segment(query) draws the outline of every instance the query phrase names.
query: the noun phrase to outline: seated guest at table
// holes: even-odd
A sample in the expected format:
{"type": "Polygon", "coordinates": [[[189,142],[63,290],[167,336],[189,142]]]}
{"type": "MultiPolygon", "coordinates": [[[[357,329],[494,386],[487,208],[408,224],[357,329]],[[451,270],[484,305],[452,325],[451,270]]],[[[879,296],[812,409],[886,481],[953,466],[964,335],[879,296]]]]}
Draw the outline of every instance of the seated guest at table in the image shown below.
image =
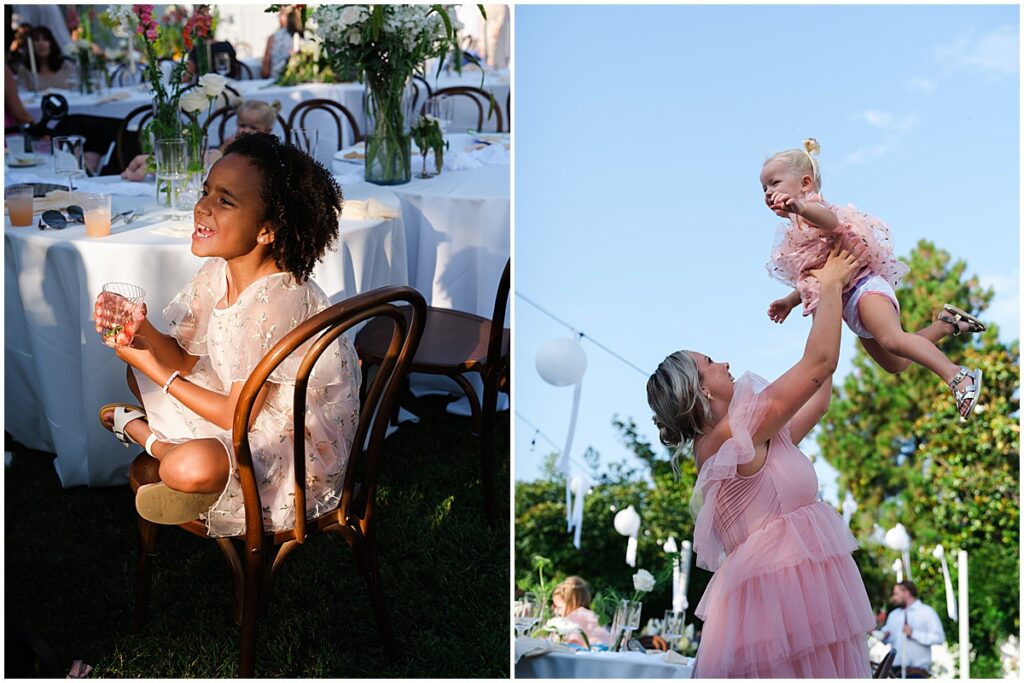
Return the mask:
{"type": "Polygon", "coordinates": [[[695,519],[694,548],[699,566],[715,573],[695,611],[704,624],[693,676],[709,678],[868,678],[871,674],[865,635],[876,624],[862,579],[851,554],[859,545],[840,515],[831,507],[817,500],[818,482],[811,462],[796,446],[828,410],[832,379],[839,357],[844,286],[858,269],[858,255],[834,251],[822,268],[813,273],[821,285],[822,296],[801,359],[773,383],[747,372],[735,384],[728,364],[693,351],[679,351],[666,358],[647,382],[648,401],[662,442],[675,450],[673,465],[691,443],[698,475],[690,507],[695,519]]]}
{"type": "Polygon", "coordinates": [[[5,131],[16,132],[22,124],[34,124],[34,119],[24,106],[18,92],[15,76],[9,67],[5,65],[4,107],[5,121],[5,131]]]}
{"type": "MultiPolygon", "coordinates": [[[[294,326],[328,307],[331,302],[309,274],[338,237],[342,192],[327,169],[292,146],[264,133],[240,136],[212,168],[195,209],[191,252],[205,260],[196,275],[163,310],[169,334],[160,333],[146,317],[145,307],[136,308],[137,331],[130,345],[115,347],[116,355],[129,365],[128,384],[145,408],[110,405],[100,410],[101,422],[122,440],[142,445],[159,463],[161,483],[139,487],[135,504],[142,517],[159,524],[179,524],[204,515],[211,536],[230,536],[244,531],[244,510],[232,443],[232,418],[243,385],[259,361],[294,326]]],[[[360,371],[353,344],[343,335],[321,357],[310,380],[304,435],[292,434],[294,377],[303,354],[294,354],[272,374],[259,396],[248,434],[268,532],[289,529],[294,525],[293,439],[305,439],[308,510],[313,516],[336,508],[358,418],[360,371]]],[[[94,317],[100,333],[113,327],[119,296],[101,293],[95,304],[94,317]]]]}
{"type": "MultiPolygon", "coordinates": [[[[556,616],[563,617],[577,624],[586,635],[591,645],[601,644],[610,645],[610,634],[608,630],[598,624],[597,615],[589,609],[591,602],[591,597],[587,583],[580,576],[571,576],[555,587],[552,596],[553,610],[556,616]]],[[[566,642],[585,644],[582,638],[578,634],[566,638],[566,642]]]]}
{"type": "MultiPolygon", "coordinates": [[[[281,107],[280,102],[276,100],[271,104],[258,100],[245,100],[237,107],[236,124],[236,135],[227,137],[221,146],[223,148],[233,142],[238,135],[257,132],[264,133],[271,133],[281,107]]],[[[141,154],[133,158],[126,169],[120,174],[123,179],[134,181],[141,181],[145,179],[149,155],[141,154]]],[[[217,150],[208,150],[206,159],[207,163],[212,163],[222,156],[221,152],[217,150]]]]}
{"type": "Polygon", "coordinates": [[[293,36],[302,30],[301,21],[301,11],[295,5],[285,5],[278,12],[280,28],[268,38],[261,70],[262,78],[277,79],[284,70],[292,53],[294,42],[293,36]]]}
{"type": "Polygon", "coordinates": [[[55,4],[39,3],[37,4],[19,4],[13,6],[13,12],[19,24],[28,24],[32,26],[39,26],[48,28],[52,35],[58,52],[63,52],[64,48],[73,40],[67,25],[67,21],[59,6],[55,4]]]}
{"type": "MultiPolygon", "coordinates": [[[[231,68],[227,76],[237,80],[240,76],[240,70],[237,59],[235,50],[231,43],[227,41],[216,41],[209,44],[210,54],[209,72],[215,72],[215,59],[217,54],[228,54],[230,59],[231,68]]],[[[183,78],[184,81],[191,82],[196,74],[196,47],[193,47],[188,54],[188,60],[183,78]]]]}
{"type": "MultiPolygon", "coordinates": [[[[49,29],[44,26],[34,26],[30,31],[37,70],[37,87],[40,92],[48,88],[67,89],[70,75],[75,73],[75,67],[69,60],[65,60],[61,51],[49,29]]],[[[27,58],[18,66],[18,79],[22,89],[31,89],[33,84],[30,66],[27,58]]]]}

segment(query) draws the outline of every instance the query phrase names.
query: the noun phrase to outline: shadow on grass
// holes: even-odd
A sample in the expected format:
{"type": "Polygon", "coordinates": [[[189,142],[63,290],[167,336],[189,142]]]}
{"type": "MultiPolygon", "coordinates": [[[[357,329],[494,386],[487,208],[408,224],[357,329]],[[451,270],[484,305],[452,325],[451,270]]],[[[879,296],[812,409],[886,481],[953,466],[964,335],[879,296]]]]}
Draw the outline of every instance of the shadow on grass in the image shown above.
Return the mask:
{"type": "MultiPolygon", "coordinates": [[[[378,546],[386,601],[402,654],[400,661],[388,663],[380,643],[363,579],[355,573],[352,555],[341,537],[317,536],[290,556],[273,590],[269,613],[260,621],[256,668],[260,677],[509,677],[508,599],[510,582],[509,533],[509,413],[499,414],[496,450],[499,521],[494,531],[486,525],[479,471],[479,440],[470,433],[470,420],[445,414],[445,398],[425,397],[409,405],[423,420],[417,425],[406,424],[387,441],[379,488],[377,514],[378,546]]],[[[94,666],[93,676],[159,678],[236,676],[240,628],[232,620],[232,584],[229,570],[217,545],[172,527],[163,530],[155,563],[149,623],[139,635],[131,632],[137,542],[133,499],[129,487],[61,489],[49,455],[8,443],[15,456],[5,478],[5,629],[26,627],[52,646],[67,667],[76,658],[94,666]]],[[[111,448],[121,448],[111,436],[111,448]]]]}

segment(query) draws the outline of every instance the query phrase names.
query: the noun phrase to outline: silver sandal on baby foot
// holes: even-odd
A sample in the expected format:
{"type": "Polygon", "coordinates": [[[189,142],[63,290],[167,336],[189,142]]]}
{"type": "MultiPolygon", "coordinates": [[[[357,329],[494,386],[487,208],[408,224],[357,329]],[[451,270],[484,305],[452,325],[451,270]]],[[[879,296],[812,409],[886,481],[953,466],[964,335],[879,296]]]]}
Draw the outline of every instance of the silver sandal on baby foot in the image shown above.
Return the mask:
{"type": "Polygon", "coordinates": [[[982,385],[982,373],[980,369],[972,371],[962,365],[960,370],[948,384],[956,401],[958,414],[961,422],[965,422],[979,401],[982,385]],[[966,378],[971,380],[970,387],[961,391],[956,388],[961,381],[966,378]],[[967,405],[966,413],[962,410],[965,404],[967,405]]]}

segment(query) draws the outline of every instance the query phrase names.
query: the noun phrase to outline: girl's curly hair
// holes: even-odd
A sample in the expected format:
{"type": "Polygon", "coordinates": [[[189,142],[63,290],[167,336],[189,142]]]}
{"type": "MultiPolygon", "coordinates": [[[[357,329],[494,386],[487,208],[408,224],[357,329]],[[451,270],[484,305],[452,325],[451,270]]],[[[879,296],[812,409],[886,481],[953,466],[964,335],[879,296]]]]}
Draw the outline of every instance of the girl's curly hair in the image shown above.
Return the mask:
{"type": "Polygon", "coordinates": [[[282,143],[273,134],[251,133],[238,136],[224,151],[224,155],[237,154],[246,158],[259,170],[262,181],[261,194],[265,209],[262,220],[270,224],[274,237],[271,247],[271,252],[277,266],[294,275],[299,282],[307,280],[315,265],[337,239],[343,202],[342,190],[327,169],[313,158],[291,145],[282,143]]]}

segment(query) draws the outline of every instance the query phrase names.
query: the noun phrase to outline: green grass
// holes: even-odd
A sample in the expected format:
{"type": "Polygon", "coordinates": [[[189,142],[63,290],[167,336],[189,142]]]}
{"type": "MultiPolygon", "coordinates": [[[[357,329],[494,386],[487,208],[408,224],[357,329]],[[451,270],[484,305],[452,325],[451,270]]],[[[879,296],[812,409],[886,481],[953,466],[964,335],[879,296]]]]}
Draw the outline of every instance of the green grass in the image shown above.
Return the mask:
{"type": "MultiPolygon", "coordinates": [[[[363,578],[355,573],[351,552],[340,536],[318,536],[290,556],[274,588],[268,614],[260,620],[256,667],[260,677],[509,677],[508,599],[510,586],[509,529],[509,413],[499,414],[496,447],[499,523],[493,531],[485,522],[479,470],[479,440],[470,433],[470,420],[445,414],[446,399],[428,396],[408,406],[423,419],[416,425],[406,424],[388,440],[382,468],[377,511],[378,547],[386,602],[403,656],[388,663],[378,636],[363,578]]],[[[93,666],[92,677],[227,677],[237,675],[239,631],[232,618],[232,580],[217,545],[173,527],[163,530],[155,563],[150,619],[141,634],[131,633],[137,541],[132,495],[128,487],[61,489],[49,455],[7,443],[14,451],[13,465],[6,471],[5,628],[27,627],[54,648],[67,668],[75,658],[93,666]]],[[[111,450],[121,448],[111,436],[111,450]]]]}

